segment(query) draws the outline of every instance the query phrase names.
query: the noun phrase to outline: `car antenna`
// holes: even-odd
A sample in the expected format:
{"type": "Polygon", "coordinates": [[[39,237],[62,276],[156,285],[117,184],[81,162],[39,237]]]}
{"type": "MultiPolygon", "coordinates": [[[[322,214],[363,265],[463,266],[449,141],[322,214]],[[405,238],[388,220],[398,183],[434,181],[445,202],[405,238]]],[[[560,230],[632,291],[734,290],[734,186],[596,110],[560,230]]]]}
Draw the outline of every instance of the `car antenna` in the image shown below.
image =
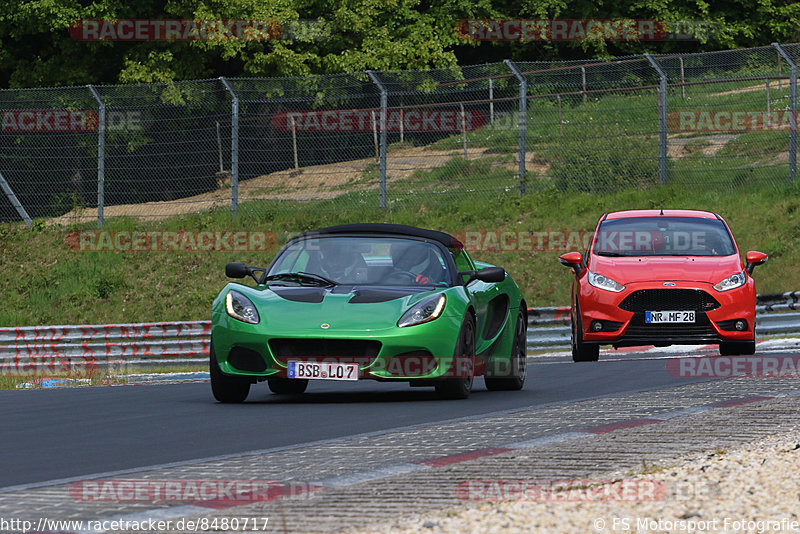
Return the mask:
{"type": "Polygon", "coordinates": [[[662,215],[664,215],[663,210],[663,205],[662,203],[660,211],[660,215],[664,216],[662,215]]]}

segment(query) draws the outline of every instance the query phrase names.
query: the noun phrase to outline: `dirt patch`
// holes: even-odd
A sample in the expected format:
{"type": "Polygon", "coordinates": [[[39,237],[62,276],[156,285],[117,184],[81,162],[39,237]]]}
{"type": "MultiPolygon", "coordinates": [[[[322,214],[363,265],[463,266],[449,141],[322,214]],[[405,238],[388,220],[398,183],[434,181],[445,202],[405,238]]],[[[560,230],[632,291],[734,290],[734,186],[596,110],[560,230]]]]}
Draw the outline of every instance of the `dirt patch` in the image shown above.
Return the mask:
{"type": "MultiPolygon", "coordinates": [[[[239,182],[239,201],[280,199],[301,201],[330,199],[354,191],[377,189],[379,184],[378,163],[374,157],[357,160],[283,170],[239,182]]],[[[105,206],[104,217],[128,216],[141,219],[158,218],[204,211],[217,207],[231,208],[231,190],[226,188],[176,200],[167,201],[105,206]]],[[[409,179],[418,169],[429,169],[441,166],[451,158],[464,155],[463,149],[443,150],[432,150],[425,147],[403,147],[389,151],[387,158],[387,183],[409,179]]],[[[48,224],[66,225],[93,221],[97,220],[97,208],[73,210],[62,216],[48,220],[48,224]]],[[[467,159],[476,159],[485,155],[488,149],[484,147],[467,148],[467,159]]]]}
{"type": "Polygon", "coordinates": [[[695,153],[699,151],[708,156],[713,156],[728,143],[740,136],[733,134],[726,134],[724,135],[717,135],[687,138],[672,138],[668,140],[667,155],[674,159],[679,159],[695,153]]]}
{"type": "MultiPolygon", "coordinates": [[[[541,176],[546,176],[551,168],[551,164],[549,161],[536,157],[535,152],[533,151],[527,151],[525,159],[526,163],[525,165],[527,173],[535,173],[541,176]]],[[[514,159],[514,170],[517,169],[519,159],[518,153],[514,159]]]]}
{"type": "MultiPolygon", "coordinates": [[[[724,96],[749,92],[766,91],[766,83],[762,83],[757,85],[746,87],[715,93],[708,94],[708,96],[724,96]]],[[[770,88],[779,90],[789,86],[790,80],[786,79],[787,80],[770,80],[770,88]]]]}

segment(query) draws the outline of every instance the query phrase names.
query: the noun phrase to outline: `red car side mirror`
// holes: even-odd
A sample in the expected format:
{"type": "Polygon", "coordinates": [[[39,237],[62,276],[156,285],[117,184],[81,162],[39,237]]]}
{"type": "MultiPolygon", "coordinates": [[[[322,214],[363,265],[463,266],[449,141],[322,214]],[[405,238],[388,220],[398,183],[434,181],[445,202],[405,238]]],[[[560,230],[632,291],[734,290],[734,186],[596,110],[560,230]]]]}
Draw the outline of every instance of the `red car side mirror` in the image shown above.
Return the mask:
{"type": "Polygon", "coordinates": [[[768,255],[764,253],[757,251],[748,251],[746,254],[746,269],[749,274],[751,274],[755,266],[760,265],[764,263],[768,260],[768,255]]]}
{"type": "Polygon", "coordinates": [[[581,253],[577,252],[571,252],[563,254],[559,257],[559,262],[563,265],[572,268],[576,275],[579,273],[582,267],[582,263],[583,259],[581,253]]]}

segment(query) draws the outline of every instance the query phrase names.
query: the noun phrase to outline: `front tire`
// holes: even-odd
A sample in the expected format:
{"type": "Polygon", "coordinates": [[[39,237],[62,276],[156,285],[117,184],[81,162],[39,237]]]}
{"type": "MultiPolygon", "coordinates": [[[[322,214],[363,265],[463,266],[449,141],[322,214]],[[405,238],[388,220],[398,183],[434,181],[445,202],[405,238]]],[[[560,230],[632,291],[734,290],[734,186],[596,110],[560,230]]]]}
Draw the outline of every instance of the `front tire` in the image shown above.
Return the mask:
{"type": "Polygon", "coordinates": [[[527,369],[527,325],[525,319],[525,312],[524,308],[520,307],[517,319],[515,326],[514,337],[511,354],[506,371],[511,376],[497,377],[486,375],[484,377],[486,388],[491,391],[506,391],[519,390],[523,388],[526,377],[527,369]]]}
{"type": "Polygon", "coordinates": [[[212,392],[216,400],[222,403],[242,403],[249,394],[250,384],[248,380],[229,376],[222,373],[216,358],[213,343],[210,344],[210,362],[209,364],[212,392]]]}
{"type": "Polygon", "coordinates": [[[755,340],[750,341],[742,341],[720,342],[719,347],[719,353],[724,356],[751,355],[755,353],[756,348],[755,340]]]}
{"type": "Polygon", "coordinates": [[[468,361],[468,377],[460,378],[449,378],[440,380],[435,386],[436,391],[439,397],[443,399],[465,399],[469,397],[474,379],[475,341],[475,323],[471,314],[468,311],[459,333],[459,338],[454,355],[454,362],[453,371],[457,372],[464,361],[468,361]]]}
{"type": "Polygon", "coordinates": [[[599,357],[599,345],[595,344],[588,344],[583,341],[581,317],[579,306],[576,305],[576,311],[572,321],[572,356],[574,362],[598,361],[599,357]]]}

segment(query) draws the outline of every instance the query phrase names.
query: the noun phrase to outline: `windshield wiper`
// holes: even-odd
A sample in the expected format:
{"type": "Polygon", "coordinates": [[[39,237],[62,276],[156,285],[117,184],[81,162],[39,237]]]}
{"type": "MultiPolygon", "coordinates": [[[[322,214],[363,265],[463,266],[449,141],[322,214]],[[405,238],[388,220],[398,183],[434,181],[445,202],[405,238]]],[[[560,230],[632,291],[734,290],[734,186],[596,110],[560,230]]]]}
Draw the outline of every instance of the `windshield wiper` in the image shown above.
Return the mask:
{"type": "Polygon", "coordinates": [[[338,283],[325,277],[313,273],[301,272],[292,272],[290,273],[279,273],[272,275],[266,277],[265,281],[278,280],[295,280],[300,283],[304,282],[308,283],[309,282],[315,283],[318,285],[333,286],[338,285],[338,283]]]}
{"type": "Polygon", "coordinates": [[[600,256],[611,257],[627,257],[628,255],[629,254],[618,253],[620,252],[606,251],[599,251],[601,252],[596,252],[596,255],[600,256]]]}

